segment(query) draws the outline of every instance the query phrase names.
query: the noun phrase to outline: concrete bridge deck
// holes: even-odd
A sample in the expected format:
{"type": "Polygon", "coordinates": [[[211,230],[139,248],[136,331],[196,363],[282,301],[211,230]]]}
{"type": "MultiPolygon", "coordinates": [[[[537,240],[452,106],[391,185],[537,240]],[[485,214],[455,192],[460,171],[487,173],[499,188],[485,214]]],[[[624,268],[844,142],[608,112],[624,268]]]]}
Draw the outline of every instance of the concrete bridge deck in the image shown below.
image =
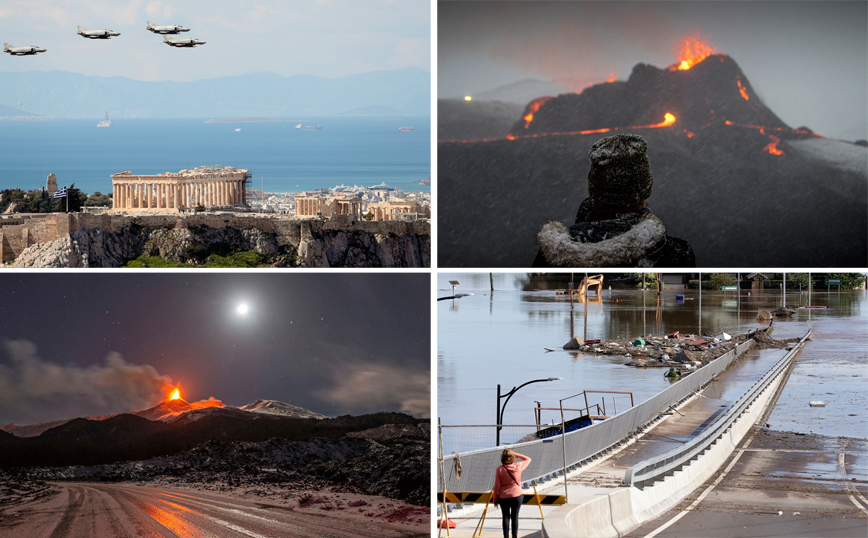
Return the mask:
{"type": "MultiPolygon", "coordinates": [[[[696,436],[728,408],[786,352],[771,349],[750,351],[735,366],[722,374],[703,391],[703,396],[688,402],[635,442],[607,459],[577,475],[568,478],[566,487],[569,505],[578,505],[610,493],[622,483],[626,470],[636,463],[666,452],[696,436]]],[[[802,516],[799,512],[810,514],[806,507],[808,502],[798,495],[780,495],[772,516],[780,523],[779,509],[788,514],[787,518],[795,518],[788,532],[778,533],[776,528],[756,526],[757,533],[749,533],[745,527],[754,525],[751,514],[746,513],[745,507],[731,504],[711,518],[705,514],[675,523],[661,536],[827,536],[865,536],[868,512],[862,513],[844,494],[844,485],[813,494],[812,503],[835,508],[824,516],[802,516]],[[811,526],[806,526],[802,518],[813,517],[811,526]],[[806,528],[811,528],[814,534],[798,533],[806,528]]],[[[774,442],[761,444],[754,441],[754,448],[765,448],[761,454],[775,456],[767,462],[772,467],[765,472],[801,465],[798,460],[816,457],[816,452],[776,452],[774,442]]],[[[543,537],[540,510],[526,506],[522,508],[519,537],[543,537]]],[[[667,514],[631,532],[629,536],[653,536],[656,529],[691,504],[685,500],[667,514]]],[[[489,508],[481,536],[488,538],[502,536],[500,510],[489,508]]],[[[458,525],[449,534],[459,538],[471,537],[479,519],[478,513],[465,518],[451,518],[458,525]]],[[[843,461],[855,461],[857,456],[864,459],[868,442],[850,442],[843,461]]],[[[725,469],[757,432],[755,427],[739,445],[738,449],[721,468],[725,469]]],[[[539,493],[563,494],[565,490],[562,477],[560,482],[549,486],[539,493]]],[[[697,498],[707,488],[701,486],[687,498],[697,498]]],[[[547,517],[557,508],[543,508],[543,514],[547,517]]],[[[867,488],[863,482],[858,488],[865,494],[867,488]]],[[[763,496],[759,492],[748,505],[763,496]]],[[[817,450],[829,452],[828,447],[817,450]]]]}

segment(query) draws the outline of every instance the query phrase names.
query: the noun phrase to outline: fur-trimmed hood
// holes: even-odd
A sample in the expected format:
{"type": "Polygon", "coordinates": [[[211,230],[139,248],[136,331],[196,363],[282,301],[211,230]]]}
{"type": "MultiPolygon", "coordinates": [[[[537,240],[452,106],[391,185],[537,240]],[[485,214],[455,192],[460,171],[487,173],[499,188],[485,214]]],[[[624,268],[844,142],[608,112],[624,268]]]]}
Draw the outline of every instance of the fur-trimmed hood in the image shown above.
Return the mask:
{"type": "Polygon", "coordinates": [[[660,241],[666,238],[666,229],[661,220],[648,211],[637,224],[624,233],[595,243],[583,243],[574,239],[567,227],[560,222],[552,221],[543,226],[537,237],[537,242],[548,265],[558,267],[607,267],[628,265],[645,266],[642,260],[660,241]]]}

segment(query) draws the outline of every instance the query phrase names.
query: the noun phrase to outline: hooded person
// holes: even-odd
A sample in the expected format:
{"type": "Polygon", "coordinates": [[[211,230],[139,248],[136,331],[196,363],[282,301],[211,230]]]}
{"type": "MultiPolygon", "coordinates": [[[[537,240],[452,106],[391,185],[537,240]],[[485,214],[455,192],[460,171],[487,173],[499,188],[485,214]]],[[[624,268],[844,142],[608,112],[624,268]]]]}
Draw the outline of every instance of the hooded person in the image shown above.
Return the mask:
{"type": "Polygon", "coordinates": [[[647,143],[642,137],[632,134],[619,134],[601,139],[592,146],[589,155],[591,166],[588,178],[588,197],[583,200],[577,212],[575,223],[569,227],[557,221],[551,221],[543,226],[537,237],[540,249],[533,266],[576,267],[695,267],[695,257],[692,249],[687,241],[666,235],[666,229],[662,221],[650,211],[645,200],[650,196],[653,182],[647,153],[647,143]]]}

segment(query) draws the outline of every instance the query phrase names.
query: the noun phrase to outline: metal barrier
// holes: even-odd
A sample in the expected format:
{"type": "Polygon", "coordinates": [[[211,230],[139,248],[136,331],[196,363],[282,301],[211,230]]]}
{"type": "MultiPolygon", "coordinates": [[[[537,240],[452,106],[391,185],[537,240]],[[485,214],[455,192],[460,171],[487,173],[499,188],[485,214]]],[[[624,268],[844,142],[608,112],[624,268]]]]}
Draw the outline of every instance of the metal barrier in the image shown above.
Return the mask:
{"type": "Polygon", "coordinates": [[[663,479],[686,466],[723,437],[733,424],[773,380],[788,367],[789,363],[811,334],[811,330],[759,380],[718,420],[701,434],[687,443],[666,453],[638,463],[625,472],[624,484],[642,489],[647,485],[663,479]]]}
{"type": "MultiPolygon", "coordinates": [[[[461,454],[495,446],[497,424],[483,425],[445,425],[441,425],[443,449],[445,453],[456,452],[461,454]]],[[[514,425],[501,426],[501,444],[510,446],[534,438],[541,427],[534,424],[514,425]]],[[[547,424],[542,427],[551,427],[547,424]]]]}
{"type": "MultiPolygon", "coordinates": [[[[703,388],[736,359],[753,346],[753,340],[749,340],[730,351],[654,396],[636,406],[603,421],[570,433],[549,438],[510,445],[514,450],[531,458],[531,463],[523,472],[524,488],[574,469],[628,441],[653,422],[659,420],[661,412],[685,400],[703,388]]],[[[500,462],[503,446],[459,453],[462,471],[460,480],[455,478],[455,454],[444,456],[438,471],[441,475],[438,483],[445,486],[445,491],[484,491],[490,489],[494,479],[494,473],[500,462]]]]}

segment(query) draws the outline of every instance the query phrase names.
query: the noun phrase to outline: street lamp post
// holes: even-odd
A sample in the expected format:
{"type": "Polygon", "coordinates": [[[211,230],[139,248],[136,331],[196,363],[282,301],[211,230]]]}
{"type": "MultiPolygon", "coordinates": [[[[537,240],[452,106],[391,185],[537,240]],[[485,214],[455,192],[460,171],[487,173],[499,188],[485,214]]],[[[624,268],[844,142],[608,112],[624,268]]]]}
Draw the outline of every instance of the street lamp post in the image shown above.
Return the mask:
{"type": "Polygon", "coordinates": [[[550,377],[545,379],[540,379],[529,381],[511,389],[510,391],[504,394],[501,394],[501,385],[497,384],[497,398],[496,402],[497,406],[496,423],[496,446],[500,446],[500,431],[502,427],[502,420],[503,412],[510,398],[514,394],[520,389],[525,386],[532,383],[554,381],[564,379],[560,377],[550,377]],[[507,398],[506,399],[501,407],[500,401],[503,398],[507,398]]]}

